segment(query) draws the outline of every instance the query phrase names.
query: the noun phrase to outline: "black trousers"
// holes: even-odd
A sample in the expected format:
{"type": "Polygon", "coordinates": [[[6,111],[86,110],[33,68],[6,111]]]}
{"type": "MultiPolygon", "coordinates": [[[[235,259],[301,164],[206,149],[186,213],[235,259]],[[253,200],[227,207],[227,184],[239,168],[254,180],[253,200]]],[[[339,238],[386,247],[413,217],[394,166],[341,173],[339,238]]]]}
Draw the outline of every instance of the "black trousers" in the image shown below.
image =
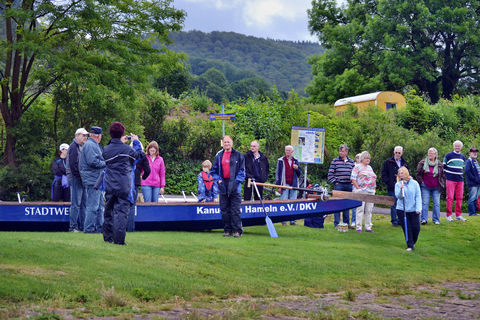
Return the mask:
{"type": "Polygon", "coordinates": [[[129,201],[126,199],[108,193],[105,195],[106,199],[105,205],[104,218],[103,233],[104,241],[122,245],[125,244],[125,239],[127,223],[127,220],[131,205],[129,201]]]}
{"type": "MultiPolygon", "coordinates": [[[[406,212],[407,236],[408,234],[407,247],[414,249],[414,246],[417,242],[420,230],[420,219],[419,215],[414,212],[406,212]]],[[[404,235],[406,234],[405,229],[405,218],[404,220],[405,215],[404,211],[397,210],[398,222],[402,227],[404,235]]]]}
{"type": "Polygon", "coordinates": [[[239,232],[241,235],[243,231],[241,217],[241,195],[238,193],[231,194],[220,194],[220,208],[222,216],[222,221],[224,225],[224,232],[229,233],[239,232]]]}
{"type": "MultiPolygon", "coordinates": [[[[248,187],[248,183],[246,182],[244,185],[244,194],[243,198],[245,201],[256,200],[260,200],[252,183],[251,187],[248,187]]],[[[257,186],[259,192],[263,200],[263,186],[257,186]]]]}

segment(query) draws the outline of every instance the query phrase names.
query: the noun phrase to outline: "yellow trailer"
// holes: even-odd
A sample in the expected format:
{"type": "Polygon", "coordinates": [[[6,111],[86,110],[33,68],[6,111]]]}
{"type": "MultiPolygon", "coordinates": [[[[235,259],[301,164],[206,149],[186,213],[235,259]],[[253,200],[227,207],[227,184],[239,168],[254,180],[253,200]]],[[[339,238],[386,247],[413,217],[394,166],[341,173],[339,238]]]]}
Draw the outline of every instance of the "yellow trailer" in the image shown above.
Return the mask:
{"type": "Polygon", "coordinates": [[[335,102],[334,107],[337,112],[345,112],[349,104],[353,104],[357,107],[359,111],[364,111],[367,107],[372,106],[376,106],[385,111],[392,109],[399,109],[404,107],[406,103],[405,97],[401,94],[396,92],[390,91],[379,91],[377,92],[361,95],[340,99],[335,102]]]}

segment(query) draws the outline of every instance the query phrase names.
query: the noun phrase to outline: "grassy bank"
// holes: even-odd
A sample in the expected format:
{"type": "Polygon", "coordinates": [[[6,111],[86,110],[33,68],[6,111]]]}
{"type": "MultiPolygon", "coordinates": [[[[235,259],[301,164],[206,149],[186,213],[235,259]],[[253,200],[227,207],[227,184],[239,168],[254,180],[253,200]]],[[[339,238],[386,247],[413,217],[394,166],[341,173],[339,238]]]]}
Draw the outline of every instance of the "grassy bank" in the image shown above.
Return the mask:
{"type": "Polygon", "coordinates": [[[374,216],[374,234],[338,233],[329,222],[324,229],[312,229],[301,226],[276,226],[280,238],[271,239],[265,226],[245,228],[245,234],[241,239],[223,238],[220,231],[196,233],[172,232],[140,232],[127,234],[128,246],[117,246],[104,243],[100,235],[76,233],[22,233],[6,232],[0,233],[0,305],[4,306],[4,312],[13,306],[32,304],[60,308],[82,308],[100,315],[112,308],[129,308],[133,305],[166,304],[180,300],[212,302],[219,299],[243,296],[264,298],[349,290],[391,289],[400,290],[414,285],[461,281],[473,282],[480,281],[478,249],[480,245],[480,217],[472,217],[467,223],[453,222],[436,226],[430,224],[422,228],[416,250],[406,253],[403,235],[400,228],[391,227],[388,216],[374,216]]]}

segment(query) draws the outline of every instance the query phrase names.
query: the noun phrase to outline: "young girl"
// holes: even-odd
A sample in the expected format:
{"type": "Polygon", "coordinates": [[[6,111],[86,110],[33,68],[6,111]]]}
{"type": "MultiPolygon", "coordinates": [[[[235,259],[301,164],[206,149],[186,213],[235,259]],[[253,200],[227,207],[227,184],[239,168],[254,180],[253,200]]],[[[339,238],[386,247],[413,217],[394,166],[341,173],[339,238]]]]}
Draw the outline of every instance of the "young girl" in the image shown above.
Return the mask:
{"type": "MultiPolygon", "coordinates": [[[[354,166],[351,176],[351,180],[354,187],[353,192],[358,193],[371,194],[375,194],[376,186],[376,176],[373,170],[369,164],[371,157],[368,151],[363,151],[359,157],[360,162],[354,166]]],[[[367,232],[373,233],[371,219],[373,207],[373,203],[362,202],[361,206],[357,208],[356,215],[356,231],[360,233],[362,232],[362,225],[363,217],[365,217],[365,228],[367,232]]]]}

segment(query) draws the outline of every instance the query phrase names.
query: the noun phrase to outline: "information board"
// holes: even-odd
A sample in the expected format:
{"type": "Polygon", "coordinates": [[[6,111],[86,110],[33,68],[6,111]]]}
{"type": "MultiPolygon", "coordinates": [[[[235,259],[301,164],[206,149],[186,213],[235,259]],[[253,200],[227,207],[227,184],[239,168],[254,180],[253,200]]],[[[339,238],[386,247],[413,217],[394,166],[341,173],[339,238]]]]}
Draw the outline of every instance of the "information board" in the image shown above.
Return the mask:
{"type": "Polygon", "coordinates": [[[316,128],[302,127],[292,126],[291,139],[291,144],[294,148],[295,152],[294,157],[298,159],[302,163],[323,164],[324,158],[325,130],[326,129],[320,128],[316,128]]]}

